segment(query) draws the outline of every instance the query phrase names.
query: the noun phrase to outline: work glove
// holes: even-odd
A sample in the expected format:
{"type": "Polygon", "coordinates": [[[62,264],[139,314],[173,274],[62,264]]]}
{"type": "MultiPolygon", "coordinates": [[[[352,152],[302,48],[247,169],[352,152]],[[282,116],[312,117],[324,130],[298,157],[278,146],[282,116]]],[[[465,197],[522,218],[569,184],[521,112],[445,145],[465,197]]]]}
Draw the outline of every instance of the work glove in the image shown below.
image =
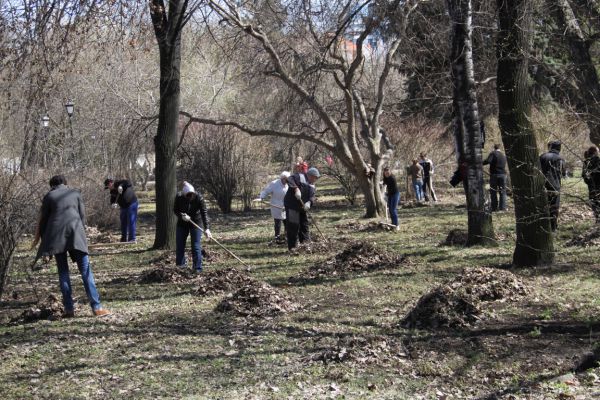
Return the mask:
{"type": "Polygon", "coordinates": [[[301,192],[299,188],[296,188],[294,193],[295,197],[299,200],[301,199],[301,192]]]}
{"type": "Polygon", "coordinates": [[[186,222],[190,222],[191,221],[191,217],[188,215],[184,213],[182,213],[181,216],[182,220],[186,222]]]}
{"type": "Polygon", "coordinates": [[[205,234],[208,239],[212,239],[212,237],[213,237],[211,232],[210,229],[205,229],[205,234]]]}
{"type": "Polygon", "coordinates": [[[123,192],[123,188],[122,186],[118,186],[117,190],[119,194],[122,194],[123,192]]]}
{"type": "Polygon", "coordinates": [[[310,209],[311,205],[310,201],[309,201],[305,203],[304,204],[304,208],[307,212],[310,209]]]}
{"type": "Polygon", "coordinates": [[[119,207],[118,203],[112,203],[111,206],[113,209],[117,209],[119,207]]]}
{"type": "Polygon", "coordinates": [[[261,198],[256,198],[251,201],[256,202],[260,202],[264,200],[261,198]]]}

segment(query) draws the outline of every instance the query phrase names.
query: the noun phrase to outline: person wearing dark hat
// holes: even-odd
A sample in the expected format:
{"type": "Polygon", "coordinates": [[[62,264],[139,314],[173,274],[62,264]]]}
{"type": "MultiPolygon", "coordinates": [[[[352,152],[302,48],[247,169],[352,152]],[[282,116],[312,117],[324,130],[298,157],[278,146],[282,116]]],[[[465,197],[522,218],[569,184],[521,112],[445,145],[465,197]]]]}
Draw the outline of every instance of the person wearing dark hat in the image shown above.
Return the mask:
{"type": "Polygon", "coordinates": [[[566,176],[565,161],[560,155],[561,147],[561,141],[553,141],[548,144],[549,151],[540,156],[540,160],[541,170],[545,178],[545,187],[547,194],[551,226],[552,231],[556,231],[558,223],[558,218],[560,202],[561,179],[566,176]]]}
{"type": "Polygon", "coordinates": [[[594,146],[590,146],[584,153],[584,160],[582,174],[584,181],[588,185],[589,198],[590,204],[594,213],[596,223],[600,223],[600,156],[598,147],[594,146]]]}
{"type": "Polygon", "coordinates": [[[174,207],[174,212],[177,216],[176,237],[176,265],[184,268],[186,264],[185,249],[188,234],[191,240],[193,267],[194,271],[199,273],[202,272],[202,266],[201,243],[202,231],[193,225],[198,225],[202,222],[204,228],[204,232],[207,238],[211,239],[212,235],[209,226],[209,222],[206,204],[202,195],[196,191],[190,183],[184,181],[182,191],[176,195],[174,207]]]}
{"type": "Polygon", "coordinates": [[[483,165],[489,165],[491,210],[493,212],[500,210],[501,211],[506,210],[506,202],[507,198],[506,187],[507,180],[506,171],[506,162],[507,164],[506,156],[501,152],[499,144],[494,144],[494,150],[488,155],[487,159],[483,161],[483,165]]]}
{"type": "Polygon", "coordinates": [[[132,242],[136,241],[136,230],[138,206],[138,201],[135,192],[131,183],[129,180],[121,180],[115,181],[111,178],[107,178],[104,182],[104,188],[110,190],[110,203],[113,208],[120,208],[121,242],[132,242]]]}
{"type": "Polygon", "coordinates": [[[92,311],[95,316],[104,316],[111,313],[102,307],[91,267],[89,262],[87,241],[85,230],[85,207],[79,191],[68,187],[66,178],[60,174],[51,178],[49,182],[51,189],[43,198],[39,222],[32,248],[36,247],[41,237],[41,243],[38,249],[37,258],[54,256],[56,260],[63,303],[65,318],[73,318],[75,312],[69,270],[68,256],[77,264],[92,311]]]}
{"type": "Polygon", "coordinates": [[[318,168],[310,167],[306,174],[302,173],[296,173],[288,177],[288,189],[284,198],[284,205],[286,214],[288,249],[290,251],[297,246],[298,239],[302,243],[310,240],[309,228],[307,211],[311,208],[315,200],[315,187],[314,185],[320,176],[318,168]]]}

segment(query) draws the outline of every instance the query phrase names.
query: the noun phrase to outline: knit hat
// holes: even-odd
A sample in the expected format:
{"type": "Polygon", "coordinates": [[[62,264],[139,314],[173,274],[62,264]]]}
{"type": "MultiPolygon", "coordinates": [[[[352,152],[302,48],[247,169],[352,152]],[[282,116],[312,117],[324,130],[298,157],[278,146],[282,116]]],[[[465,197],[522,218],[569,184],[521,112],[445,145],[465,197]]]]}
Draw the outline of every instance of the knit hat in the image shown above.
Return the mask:
{"type": "Polygon", "coordinates": [[[316,177],[319,178],[320,176],[320,174],[317,168],[313,167],[312,167],[308,169],[307,174],[307,175],[311,175],[316,177]]]}
{"type": "Polygon", "coordinates": [[[287,171],[283,171],[280,175],[280,178],[288,178],[290,175],[291,174],[287,171]]]}
{"type": "Polygon", "coordinates": [[[183,182],[183,187],[182,191],[183,195],[187,195],[189,193],[195,193],[195,189],[194,188],[191,184],[186,181],[183,182]]]}

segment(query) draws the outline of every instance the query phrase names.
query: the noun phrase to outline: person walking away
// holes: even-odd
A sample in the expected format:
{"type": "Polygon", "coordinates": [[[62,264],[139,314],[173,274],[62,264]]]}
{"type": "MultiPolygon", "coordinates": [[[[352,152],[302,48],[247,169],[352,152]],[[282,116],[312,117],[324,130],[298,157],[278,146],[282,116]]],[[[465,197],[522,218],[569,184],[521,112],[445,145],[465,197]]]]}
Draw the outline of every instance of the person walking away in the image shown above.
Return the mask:
{"type": "Polygon", "coordinates": [[[284,198],[288,188],[287,179],[291,176],[289,172],[285,171],[281,173],[279,178],[272,181],[260,192],[258,201],[264,201],[270,194],[271,198],[270,202],[271,206],[270,209],[274,222],[274,232],[275,234],[274,241],[278,243],[282,241],[281,232],[282,224],[284,227],[284,237],[285,239],[286,221],[286,215],[284,209],[284,198]]]}
{"type": "Polygon", "coordinates": [[[320,176],[318,168],[310,167],[306,174],[300,173],[295,173],[288,178],[288,190],[284,198],[284,205],[286,214],[288,250],[290,251],[297,246],[298,239],[302,243],[310,240],[307,211],[311,208],[315,200],[315,184],[320,176]]]}
{"type": "Polygon", "coordinates": [[[56,175],[51,178],[49,182],[51,190],[43,197],[39,222],[32,248],[36,247],[41,237],[41,243],[37,252],[37,258],[55,256],[64,311],[63,317],[68,318],[74,317],[75,313],[67,254],[72,260],[76,262],[82,278],[83,285],[94,316],[104,316],[111,313],[102,307],[89,260],[89,254],[85,230],[85,207],[79,191],[68,187],[66,178],[62,175],[56,175]]]}
{"type": "Polygon", "coordinates": [[[417,202],[421,202],[423,199],[423,173],[424,175],[423,168],[419,164],[417,159],[413,159],[412,164],[409,168],[409,172],[412,178],[412,184],[414,189],[417,202]]]}
{"type": "Polygon", "coordinates": [[[421,152],[419,157],[420,157],[419,165],[423,168],[423,186],[422,190],[424,197],[425,201],[429,201],[428,190],[431,194],[431,199],[435,202],[437,202],[437,198],[433,187],[432,180],[432,176],[434,173],[434,166],[432,160],[426,157],[426,153],[421,152]]]}
{"type": "Polygon", "coordinates": [[[195,191],[194,187],[189,183],[184,180],[182,191],[176,195],[174,207],[174,212],[178,218],[176,226],[176,266],[182,267],[186,266],[185,248],[188,235],[190,236],[192,253],[193,267],[194,271],[199,273],[202,272],[202,265],[201,244],[202,230],[194,226],[192,222],[199,226],[201,222],[207,238],[211,240],[212,236],[210,229],[206,203],[201,193],[195,191]]]}
{"type": "Polygon", "coordinates": [[[396,226],[396,229],[399,229],[398,216],[397,212],[397,208],[400,198],[400,194],[395,177],[391,172],[389,167],[385,167],[383,171],[383,183],[386,187],[387,199],[387,207],[388,207],[392,222],[392,224],[396,226]]]}
{"type": "Polygon", "coordinates": [[[506,156],[501,152],[499,144],[494,144],[494,149],[483,162],[483,165],[489,165],[491,209],[492,212],[506,210],[506,200],[507,202],[506,185],[507,180],[506,171],[506,156]]]}
{"type": "Polygon", "coordinates": [[[594,213],[596,224],[600,223],[600,157],[598,147],[592,145],[584,154],[585,159],[584,160],[582,175],[584,180],[588,187],[589,197],[590,204],[594,213]]]}
{"type": "Polygon", "coordinates": [[[561,141],[553,141],[548,144],[549,151],[540,156],[540,163],[542,172],[545,177],[545,186],[547,194],[552,231],[556,231],[558,224],[558,218],[560,203],[560,199],[561,179],[566,176],[565,161],[560,155],[561,147],[561,141]]]}
{"type": "Polygon", "coordinates": [[[105,189],[109,189],[110,193],[110,203],[113,208],[120,208],[121,242],[136,242],[136,230],[138,206],[138,200],[130,180],[121,180],[115,181],[111,178],[107,178],[104,183],[105,189]]]}

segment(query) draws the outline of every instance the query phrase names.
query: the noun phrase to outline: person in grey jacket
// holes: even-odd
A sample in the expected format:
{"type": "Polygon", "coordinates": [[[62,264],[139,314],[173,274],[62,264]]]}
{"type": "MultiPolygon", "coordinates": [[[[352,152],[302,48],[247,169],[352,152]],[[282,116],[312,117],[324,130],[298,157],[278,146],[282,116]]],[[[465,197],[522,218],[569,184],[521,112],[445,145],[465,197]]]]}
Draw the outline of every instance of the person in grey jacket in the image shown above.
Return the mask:
{"type": "Polygon", "coordinates": [[[50,180],[51,189],[43,198],[39,222],[32,248],[36,246],[41,239],[41,243],[38,249],[37,258],[55,256],[58,270],[60,287],[63,296],[64,318],[74,317],[74,306],[68,264],[67,253],[77,264],[82,277],[84,287],[94,315],[102,317],[111,313],[107,310],[102,308],[89,261],[87,242],[85,231],[85,208],[79,191],[66,186],[67,182],[65,177],[61,175],[55,175],[50,180]]]}

